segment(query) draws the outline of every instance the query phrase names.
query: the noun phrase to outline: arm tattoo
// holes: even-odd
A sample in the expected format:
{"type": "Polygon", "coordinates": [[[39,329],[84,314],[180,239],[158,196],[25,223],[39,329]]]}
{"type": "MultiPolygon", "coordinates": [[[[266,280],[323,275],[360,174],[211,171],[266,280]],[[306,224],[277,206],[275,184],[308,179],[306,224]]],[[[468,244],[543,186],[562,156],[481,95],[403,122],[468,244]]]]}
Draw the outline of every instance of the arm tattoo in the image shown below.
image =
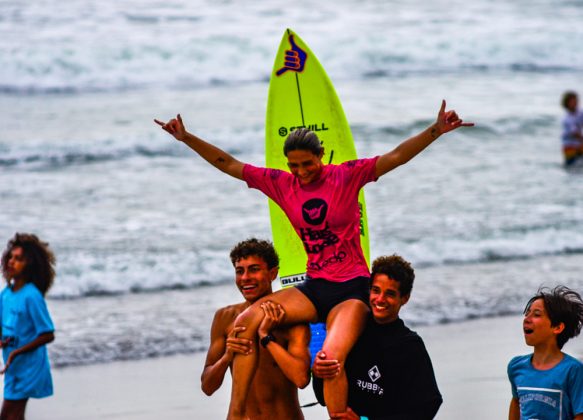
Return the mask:
{"type": "Polygon", "coordinates": [[[437,129],[435,127],[431,130],[430,134],[432,138],[432,139],[436,139],[437,137],[437,132],[436,134],[437,129]]]}
{"type": "Polygon", "coordinates": [[[218,164],[222,164],[225,163],[225,159],[223,157],[219,157],[214,161],[218,164]]]}

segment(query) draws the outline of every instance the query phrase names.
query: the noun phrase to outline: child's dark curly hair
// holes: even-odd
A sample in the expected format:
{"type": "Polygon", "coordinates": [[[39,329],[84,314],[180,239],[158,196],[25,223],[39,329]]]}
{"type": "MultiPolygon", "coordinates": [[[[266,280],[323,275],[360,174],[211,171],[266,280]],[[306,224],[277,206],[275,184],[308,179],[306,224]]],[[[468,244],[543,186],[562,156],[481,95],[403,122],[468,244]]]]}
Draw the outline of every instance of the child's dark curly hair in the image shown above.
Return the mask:
{"type": "Polygon", "coordinates": [[[25,281],[33,283],[41,292],[44,296],[52,285],[55,277],[55,265],[56,261],[55,256],[50,248],[48,243],[40,240],[36,235],[27,233],[16,233],[14,237],[8,241],[7,246],[2,256],[1,262],[3,275],[6,280],[10,280],[8,277],[8,260],[10,259],[13,249],[20,247],[26,260],[26,265],[23,274],[25,281]]]}

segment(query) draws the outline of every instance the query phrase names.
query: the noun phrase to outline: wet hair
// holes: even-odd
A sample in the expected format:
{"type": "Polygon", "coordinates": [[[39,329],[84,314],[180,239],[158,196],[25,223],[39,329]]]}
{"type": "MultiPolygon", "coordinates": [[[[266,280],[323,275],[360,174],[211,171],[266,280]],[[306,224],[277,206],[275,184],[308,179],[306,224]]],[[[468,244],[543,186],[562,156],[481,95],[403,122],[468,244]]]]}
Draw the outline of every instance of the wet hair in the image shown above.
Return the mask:
{"type": "Polygon", "coordinates": [[[52,285],[54,280],[56,259],[54,254],[50,248],[48,243],[40,240],[36,235],[27,233],[16,233],[14,237],[8,241],[6,249],[3,253],[1,261],[2,273],[5,279],[8,280],[8,261],[14,248],[21,247],[26,263],[23,274],[23,277],[26,283],[32,283],[39,289],[44,297],[52,285]]]}
{"type": "Polygon", "coordinates": [[[271,269],[279,266],[279,257],[271,242],[254,238],[250,238],[237,244],[230,252],[230,257],[233,267],[240,260],[252,256],[256,256],[264,260],[270,270],[271,269]]]}
{"type": "Polygon", "coordinates": [[[390,256],[381,256],[374,260],[371,271],[370,284],[372,287],[372,282],[376,274],[384,274],[393,280],[399,282],[399,291],[402,297],[410,294],[412,290],[415,274],[411,264],[400,256],[394,254],[390,256]]]}
{"type": "Polygon", "coordinates": [[[578,98],[578,96],[576,92],[572,91],[566,91],[563,95],[562,97],[561,104],[563,108],[568,109],[568,103],[574,98],[578,98]]]}
{"type": "Polygon", "coordinates": [[[553,327],[557,326],[561,323],[564,323],[565,327],[563,331],[557,336],[557,343],[560,350],[569,339],[578,336],[583,325],[583,301],[580,294],[562,285],[559,285],[552,289],[545,287],[539,288],[536,294],[527,303],[523,313],[526,314],[535,300],[543,299],[545,309],[553,327]]]}
{"type": "Polygon", "coordinates": [[[298,128],[290,133],[284,143],[283,151],[285,156],[287,156],[288,152],[296,150],[303,150],[312,152],[315,155],[319,156],[323,149],[323,148],[319,139],[315,133],[305,128],[298,128]]]}

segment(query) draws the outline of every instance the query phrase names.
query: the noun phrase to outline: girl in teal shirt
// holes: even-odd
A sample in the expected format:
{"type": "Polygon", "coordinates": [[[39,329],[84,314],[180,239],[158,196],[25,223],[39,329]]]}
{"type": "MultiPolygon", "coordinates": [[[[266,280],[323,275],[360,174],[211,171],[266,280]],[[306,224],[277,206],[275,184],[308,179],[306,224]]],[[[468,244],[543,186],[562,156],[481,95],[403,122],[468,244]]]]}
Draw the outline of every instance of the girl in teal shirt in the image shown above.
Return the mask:
{"type": "Polygon", "coordinates": [[[9,242],[2,256],[2,273],[8,284],[0,294],[1,345],[3,352],[4,367],[1,372],[4,376],[4,399],[0,415],[1,419],[24,419],[25,408],[29,398],[42,398],[52,395],[53,391],[49,360],[46,345],[54,340],[54,327],[45,302],[44,296],[52,284],[55,274],[55,258],[47,243],[41,242],[36,235],[17,233],[9,242]]]}

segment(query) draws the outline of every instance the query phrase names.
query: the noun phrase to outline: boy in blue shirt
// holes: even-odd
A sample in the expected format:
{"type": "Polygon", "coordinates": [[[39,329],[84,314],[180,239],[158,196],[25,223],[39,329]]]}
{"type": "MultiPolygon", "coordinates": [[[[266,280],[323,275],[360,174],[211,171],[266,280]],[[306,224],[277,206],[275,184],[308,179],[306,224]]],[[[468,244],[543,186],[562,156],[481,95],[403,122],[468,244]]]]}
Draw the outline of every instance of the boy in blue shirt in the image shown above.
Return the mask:
{"type": "Polygon", "coordinates": [[[527,303],[524,313],[523,327],[526,344],[534,347],[534,354],[514,357],[508,365],[508,375],[511,383],[513,396],[509,411],[509,420],[534,419],[583,420],[583,363],[575,358],[561,351],[564,344],[571,338],[579,334],[583,324],[583,301],[578,293],[563,286],[558,286],[553,289],[542,288],[527,303]]]}

